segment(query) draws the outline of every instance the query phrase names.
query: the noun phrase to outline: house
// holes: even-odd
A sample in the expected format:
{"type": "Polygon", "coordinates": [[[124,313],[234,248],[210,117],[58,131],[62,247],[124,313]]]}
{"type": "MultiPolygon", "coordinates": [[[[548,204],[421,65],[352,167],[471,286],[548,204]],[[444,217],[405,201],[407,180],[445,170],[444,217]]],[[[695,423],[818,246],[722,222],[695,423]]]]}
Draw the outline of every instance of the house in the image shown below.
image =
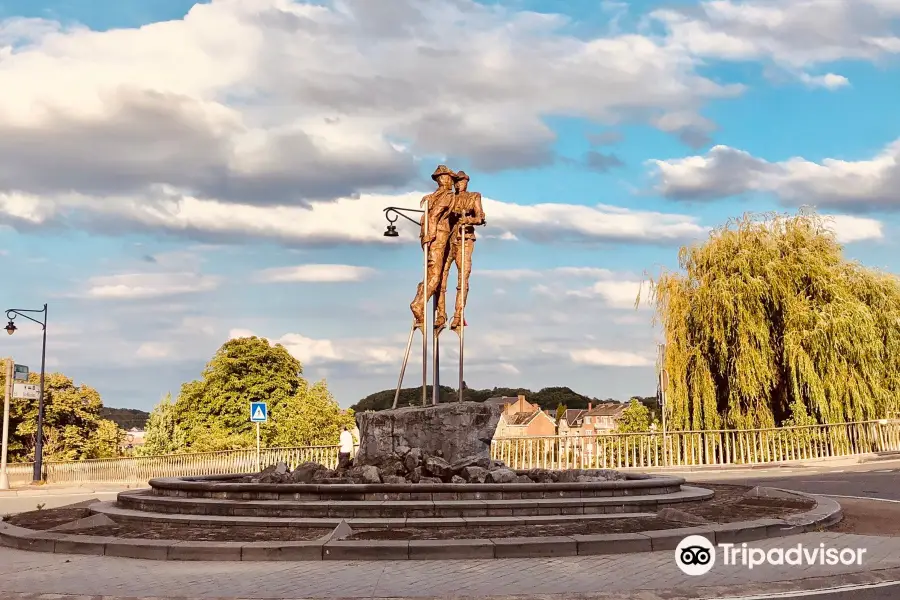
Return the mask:
{"type": "Polygon", "coordinates": [[[586,410],[568,409],[560,420],[559,429],[559,435],[567,436],[576,435],[593,435],[609,433],[615,429],[627,405],[620,403],[607,402],[594,406],[590,402],[586,410]]]}
{"type": "Polygon", "coordinates": [[[120,445],[122,450],[127,450],[137,448],[143,446],[145,442],[146,433],[144,430],[134,427],[127,431],[120,445]]]}
{"type": "Polygon", "coordinates": [[[584,409],[567,409],[560,419],[558,425],[558,435],[562,436],[573,435],[579,435],[579,429],[582,423],[582,418],[587,411],[584,409]]]}
{"type": "Polygon", "coordinates": [[[542,410],[538,405],[528,402],[523,394],[516,397],[501,397],[489,399],[485,402],[501,405],[503,409],[494,436],[495,438],[510,437],[539,436],[553,436],[556,432],[556,424],[552,415],[547,411],[542,410]]]}

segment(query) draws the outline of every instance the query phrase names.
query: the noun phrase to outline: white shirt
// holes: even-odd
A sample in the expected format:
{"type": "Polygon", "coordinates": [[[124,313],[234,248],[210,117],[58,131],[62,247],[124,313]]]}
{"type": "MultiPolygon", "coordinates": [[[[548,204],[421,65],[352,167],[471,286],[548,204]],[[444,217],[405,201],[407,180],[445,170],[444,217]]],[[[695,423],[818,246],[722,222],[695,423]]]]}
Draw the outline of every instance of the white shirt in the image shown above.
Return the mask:
{"type": "Polygon", "coordinates": [[[353,436],[351,432],[344,430],[340,435],[340,453],[352,453],[354,445],[354,441],[353,436]]]}

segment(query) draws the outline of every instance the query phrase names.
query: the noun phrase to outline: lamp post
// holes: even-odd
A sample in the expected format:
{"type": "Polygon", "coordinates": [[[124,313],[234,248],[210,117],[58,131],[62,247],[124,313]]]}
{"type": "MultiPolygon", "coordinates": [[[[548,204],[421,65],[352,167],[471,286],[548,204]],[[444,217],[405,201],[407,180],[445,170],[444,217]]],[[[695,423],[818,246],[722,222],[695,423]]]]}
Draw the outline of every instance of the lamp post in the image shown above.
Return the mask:
{"type": "MultiPolygon", "coordinates": [[[[423,342],[422,355],[423,365],[422,398],[423,405],[427,405],[427,348],[428,338],[426,333],[428,329],[427,300],[428,260],[428,247],[426,244],[423,248],[424,256],[423,292],[423,342]]],[[[384,236],[394,238],[399,236],[395,223],[401,216],[417,226],[422,224],[405,213],[427,214],[428,208],[427,200],[424,210],[402,208],[398,207],[388,207],[383,210],[388,223],[384,236]]],[[[434,337],[433,364],[432,404],[437,405],[439,397],[440,382],[439,369],[439,342],[436,333],[434,337]]],[[[400,392],[416,327],[414,322],[409,335],[392,407],[397,408],[400,392]]],[[[437,289],[433,299],[433,316],[436,317],[438,300],[437,289]]],[[[428,220],[424,219],[425,234],[427,235],[428,220]]]]}
{"type": "Polygon", "coordinates": [[[3,417],[2,428],[2,443],[0,443],[0,490],[6,490],[10,489],[7,467],[9,426],[10,401],[12,394],[12,390],[14,375],[14,362],[12,358],[7,358],[4,363],[5,376],[3,417]]]}
{"type": "Polygon", "coordinates": [[[44,394],[46,349],[47,303],[39,310],[15,309],[7,309],[6,314],[8,323],[5,329],[9,335],[13,335],[18,328],[13,321],[20,316],[38,324],[42,327],[43,334],[38,409],[33,478],[34,483],[38,483],[43,481],[42,459],[43,441],[44,394]],[[39,321],[28,314],[43,314],[43,320],[39,321]]]}

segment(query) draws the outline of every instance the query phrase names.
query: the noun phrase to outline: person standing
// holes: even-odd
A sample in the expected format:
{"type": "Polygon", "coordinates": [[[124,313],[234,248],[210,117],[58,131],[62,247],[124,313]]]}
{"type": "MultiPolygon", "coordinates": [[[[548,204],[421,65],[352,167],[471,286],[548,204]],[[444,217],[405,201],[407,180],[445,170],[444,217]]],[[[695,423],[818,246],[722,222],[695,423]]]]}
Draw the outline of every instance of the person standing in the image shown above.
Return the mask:
{"type": "Polygon", "coordinates": [[[340,435],[340,444],[338,458],[338,469],[345,469],[349,467],[352,459],[350,458],[354,448],[354,439],[352,434],[345,425],[340,435]]]}

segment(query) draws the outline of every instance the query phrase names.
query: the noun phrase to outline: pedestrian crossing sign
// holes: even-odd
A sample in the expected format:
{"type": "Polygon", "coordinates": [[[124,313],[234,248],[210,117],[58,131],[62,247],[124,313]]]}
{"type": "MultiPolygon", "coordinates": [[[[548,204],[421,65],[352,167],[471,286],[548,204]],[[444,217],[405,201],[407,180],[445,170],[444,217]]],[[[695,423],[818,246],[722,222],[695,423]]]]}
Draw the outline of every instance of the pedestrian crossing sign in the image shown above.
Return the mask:
{"type": "Polygon", "coordinates": [[[250,422],[267,422],[267,404],[264,402],[250,402],[250,422]]]}

